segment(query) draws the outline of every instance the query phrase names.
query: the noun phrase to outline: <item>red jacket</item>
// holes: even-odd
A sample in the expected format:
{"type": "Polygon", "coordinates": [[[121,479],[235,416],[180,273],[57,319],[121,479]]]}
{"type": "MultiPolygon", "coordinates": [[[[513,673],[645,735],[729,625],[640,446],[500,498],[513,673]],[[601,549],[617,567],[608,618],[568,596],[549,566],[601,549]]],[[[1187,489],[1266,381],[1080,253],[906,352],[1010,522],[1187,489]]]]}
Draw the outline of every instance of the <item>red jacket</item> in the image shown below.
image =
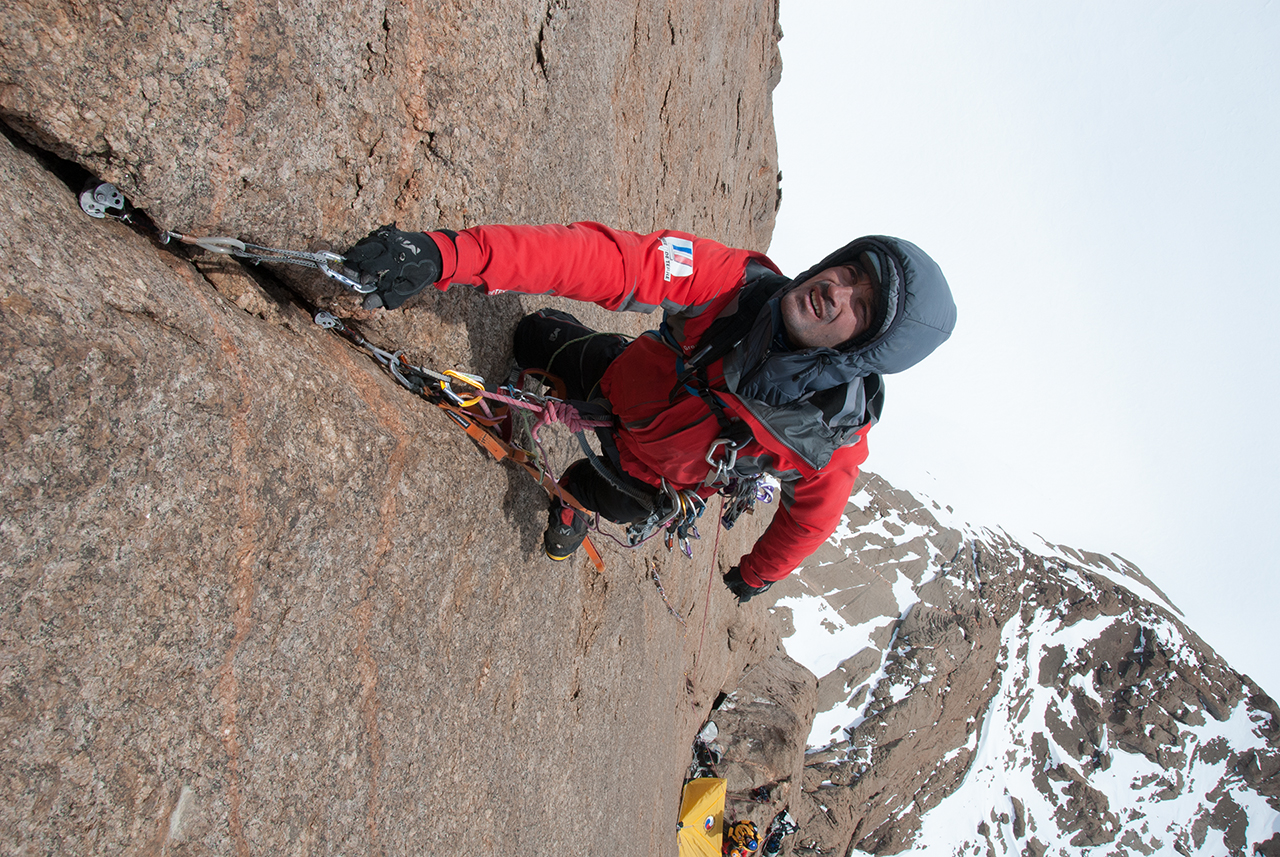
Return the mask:
{"type": "MultiPolygon", "coordinates": [[[[615,230],[591,222],[566,226],[479,226],[457,233],[429,233],[441,251],[444,269],[438,289],[456,282],[484,288],[490,294],[511,291],[558,296],[595,303],[611,310],[664,310],[687,358],[703,332],[723,311],[733,312],[748,262],[754,260],[775,271],[776,267],[765,256],[670,230],[645,235],[615,230]]],[[[673,403],[668,399],[676,383],[678,355],[652,331],[631,343],[606,372],[600,385],[619,421],[617,444],[626,472],[657,487],[662,477],[677,488],[699,488],[708,474],[707,451],[722,431],[715,417],[699,396],[683,390],[673,403]]],[[[785,577],[825,541],[839,524],[860,465],[867,457],[866,431],[860,431],[854,443],[838,448],[827,465],[818,470],[809,466],[726,391],[719,360],[709,366],[708,377],[732,418],[750,423],[754,439],[739,451],[739,459],[759,457],[764,469],[780,477],[783,487],[782,504],[771,525],[739,563],[744,581],[756,587],[785,577]]]]}

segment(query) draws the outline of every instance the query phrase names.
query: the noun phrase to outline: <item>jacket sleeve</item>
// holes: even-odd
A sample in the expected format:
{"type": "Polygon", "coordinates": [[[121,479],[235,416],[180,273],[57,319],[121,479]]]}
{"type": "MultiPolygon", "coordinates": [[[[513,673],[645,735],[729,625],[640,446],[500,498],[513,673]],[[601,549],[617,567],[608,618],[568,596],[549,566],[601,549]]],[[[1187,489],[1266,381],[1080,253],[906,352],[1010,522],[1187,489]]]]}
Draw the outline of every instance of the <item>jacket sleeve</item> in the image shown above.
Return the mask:
{"type": "Polygon", "coordinates": [[[595,303],[609,310],[651,311],[659,307],[671,311],[706,306],[740,286],[747,262],[754,258],[773,268],[768,258],[750,251],[732,249],[709,239],[701,239],[681,232],[665,230],[646,235],[613,229],[597,223],[577,223],[566,226],[478,226],[456,233],[428,232],[441,251],[444,272],[436,287],[444,291],[451,283],[470,284],[493,294],[509,291],[553,295],[595,303]]]}
{"type": "Polygon", "coordinates": [[[781,504],[770,525],[748,554],[743,556],[739,564],[743,580],[751,586],[759,587],[786,577],[831,536],[840,522],[861,465],[867,457],[867,432],[863,432],[861,440],[852,446],[839,448],[826,467],[798,480],[791,491],[784,490],[781,504]]]}

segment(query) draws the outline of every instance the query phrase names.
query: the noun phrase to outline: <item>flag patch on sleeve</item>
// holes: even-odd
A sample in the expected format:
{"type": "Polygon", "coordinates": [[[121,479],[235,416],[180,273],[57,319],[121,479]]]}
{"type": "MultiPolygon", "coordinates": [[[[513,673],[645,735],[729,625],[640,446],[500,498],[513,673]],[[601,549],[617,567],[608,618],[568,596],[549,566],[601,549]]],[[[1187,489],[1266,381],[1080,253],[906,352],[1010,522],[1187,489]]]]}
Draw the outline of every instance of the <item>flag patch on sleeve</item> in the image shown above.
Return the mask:
{"type": "Polygon", "coordinates": [[[663,237],[661,241],[661,249],[664,256],[664,279],[669,282],[673,276],[680,277],[693,275],[693,248],[691,239],[672,237],[663,237]]]}

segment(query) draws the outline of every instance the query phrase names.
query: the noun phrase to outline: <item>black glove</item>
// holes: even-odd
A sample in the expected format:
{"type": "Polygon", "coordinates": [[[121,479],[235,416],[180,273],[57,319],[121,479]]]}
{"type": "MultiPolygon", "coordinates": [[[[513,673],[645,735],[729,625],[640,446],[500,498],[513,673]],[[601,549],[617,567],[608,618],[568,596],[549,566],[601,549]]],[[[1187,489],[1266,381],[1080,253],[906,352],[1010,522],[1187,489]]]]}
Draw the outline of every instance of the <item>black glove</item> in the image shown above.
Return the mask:
{"type": "Polygon", "coordinates": [[[426,234],[419,232],[404,232],[390,225],[375,230],[344,253],[344,265],[352,277],[367,286],[373,285],[377,288],[366,296],[363,304],[366,309],[386,308],[395,309],[411,296],[438,281],[442,273],[442,258],[434,241],[426,234]]]}
{"type": "Polygon", "coordinates": [[[749,602],[751,598],[768,590],[772,584],[768,583],[761,587],[753,587],[743,580],[739,566],[734,566],[724,575],[723,580],[728,589],[737,597],[739,605],[749,602]]]}

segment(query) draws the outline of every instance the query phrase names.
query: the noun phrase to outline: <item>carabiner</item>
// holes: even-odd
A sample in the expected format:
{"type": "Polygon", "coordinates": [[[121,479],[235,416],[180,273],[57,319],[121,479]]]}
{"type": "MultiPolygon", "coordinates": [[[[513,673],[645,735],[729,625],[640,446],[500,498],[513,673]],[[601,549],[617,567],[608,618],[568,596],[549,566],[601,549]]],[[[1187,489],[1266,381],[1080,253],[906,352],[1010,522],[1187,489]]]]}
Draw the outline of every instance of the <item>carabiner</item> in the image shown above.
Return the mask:
{"type": "Polygon", "coordinates": [[[368,294],[376,291],[376,284],[364,284],[328,267],[329,263],[341,264],[346,261],[344,256],[327,251],[322,251],[315,254],[316,258],[315,267],[327,277],[345,286],[358,294],[368,294]]]}
{"type": "Polygon", "coordinates": [[[732,470],[736,463],[737,451],[737,445],[730,439],[722,437],[716,439],[709,448],[704,460],[710,465],[726,471],[732,470]],[[717,448],[723,445],[726,450],[726,455],[724,460],[720,462],[715,461],[713,457],[717,448]]]}
{"type": "MultiPolygon", "coordinates": [[[[467,385],[484,391],[483,377],[470,375],[452,370],[445,370],[444,375],[462,382],[467,385]]],[[[458,399],[455,403],[460,407],[470,407],[482,401],[483,396],[476,396],[465,401],[457,394],[448,389],[442,381],[442,388],[450,397],[458,399]]]]}
{"type": "Polygon", "coordinates": [[[705,457],[706,463],[712,467],[703,484],[709,487],[721,486],[728,483],[730,474],[736,463],[737,451],[737,446],[731,439],[722,437],[716,439],[709,448],[705,457]],[[719,461],[714,460],[715,452],[721,446],[725,446],[725,458],[719,461]]]}

